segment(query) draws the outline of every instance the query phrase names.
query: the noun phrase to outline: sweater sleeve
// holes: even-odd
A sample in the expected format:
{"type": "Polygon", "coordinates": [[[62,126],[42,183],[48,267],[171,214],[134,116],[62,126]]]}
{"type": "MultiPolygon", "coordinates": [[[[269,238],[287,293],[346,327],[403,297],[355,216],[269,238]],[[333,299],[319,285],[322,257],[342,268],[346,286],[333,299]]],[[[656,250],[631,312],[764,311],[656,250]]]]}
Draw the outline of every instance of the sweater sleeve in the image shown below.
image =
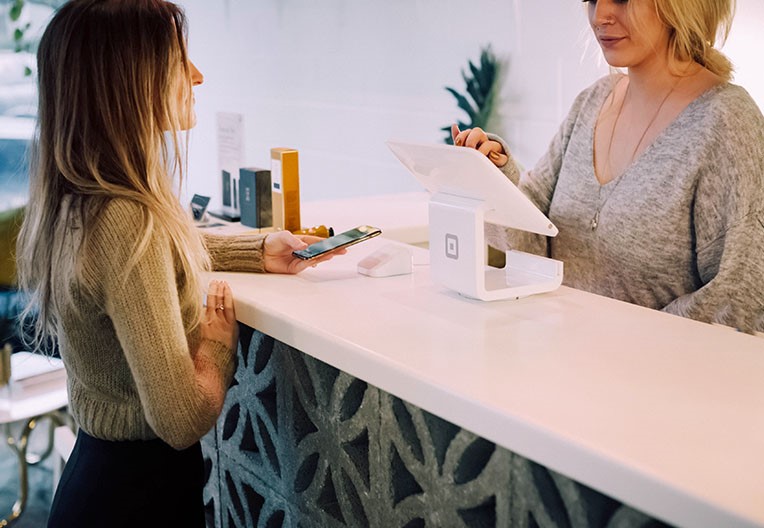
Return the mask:
{"type": "MultiPolygon", "coordinates": [[[[532,170],[521,173],[505,140],[494,134],[488,134],[488,138],[499,142],[510,159],[500,170],[531,200],[542,213],[548,215],[569,140],[574,131],[582,107],[592,91],[606,81],[600,80],[597,84],[579,94],[565,119],[552,139],[546,152],[532,170]]],[[[547,256],[549,252],[548,238],[542,235],[506,228],[494,224],[486,223],[486,237],[490,245],[503,251],[513,249],[547,256]]]]}
{"type": "Polygon", "coordinates": [[[123,200],[114,200],[107,208],[93,235],[92,248],[94,257],[103,264],[100,274],[105,310],[111,321],[133,377],[147,422],[158,437],[177,449],[191,445],[209,431],[216,421],[219,410],[215,402],[221,400],[233,376],[235,355],[228,345],[203,339],[193,355],[190,349],[181,313],[175,266],[171,248],[166,234],[155,231],[148,241],[145,251],[125,275],[137,242],[141,219],[146,213],[142,206],[123,200]],[[198,370],[205,371],[216,383],[203,383],[198,370]],[[212,395],[211,390],[220,392],[212,395]]]}
{"type": "Polygon", "coordinates": [[[264,242],[267,235],[262,234],[242,235],[218,235],[206,233],[202,237],[212,261],[212,266],[214,271],[264,272],[264,242]]]}
{"type": "Polygon", "coordinates": [[[700,175],[694,197],[693,218],[696,246],[695,254],[697,271],[702,286],[693,292],[678,298],[665,307],[663,311],[703,321],[719,323],[750,333],[764,331],[764,118],[747,95],[733,103],[734,109],[720,110],[715,117],[715,124],[709,127],[709,145],[703,171],[700,175]]]}
{"type": "Polygon", "coordinates": [[[764,215],[757,213],[748,216],[733,225],[709,245],[697,252],[698,271],[704,285],[696,291],[678,298],[664,308],[666,312],[702,321],[723,324],[748,333],[764,332],[764,215]]]}

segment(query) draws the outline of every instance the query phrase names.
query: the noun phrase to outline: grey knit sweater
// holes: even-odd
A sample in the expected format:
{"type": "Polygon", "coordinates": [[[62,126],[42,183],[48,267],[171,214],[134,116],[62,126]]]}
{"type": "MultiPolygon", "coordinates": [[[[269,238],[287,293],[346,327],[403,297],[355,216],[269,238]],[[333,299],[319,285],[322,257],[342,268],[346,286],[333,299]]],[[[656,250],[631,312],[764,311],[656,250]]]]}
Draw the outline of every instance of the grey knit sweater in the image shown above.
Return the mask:
{"type": "MultiPolygon", "coordinates": [[[[126,277],[125,268],[137,241],[142,211],[140,204],[122,199],[112,200],[104,210],[92,234],[92,252],[84,263],[83,278],[90,288],[83,288],[69,271],[75,248],[79,247],[80,230],[75,215],[68,215],[69,199],[64,201],[56,236],[59,258],[52,265],[61,287],[69,288],[73,296],[73,306],[54,298],[60,312],[59,348],[67,370],[70,409],[80,427],[94,437],[109,440],[145,440],[159,437],[174,447],[183,448],[195,442],[215,424],[217,413],[213,400],[196,378],[195,363],[201,361],[220,372],[221,392],[227,388],[233,376],[235,355],[226,344],[202,339],[199,330],[188,332],[190,320],[181,311],[175,262],[167,236],[158,232],[151,238],[146,252],[126,277]]],[[[263,271],[263,235],[228,237],[207,235],[205,240],[216,270],[263,271]]]]}
{"type": "Polygon", "coordinates": [[[513,248],[550,256],[564,262],[565,285],[706,322],[718,322],[747,332],[764,331],[764,117],[745,89],[728,83],[712,88],[692,102],[619,177],[601,187],[594,173],[593,150],[594,129],[599,110],[616,82],[607,76],[579,94],[548,150],[533,170],[521,175],[513,162],[502,169],[559,229],[559,235],[550,239],[489,225],[486,230],[490,244],[500,249],[513,248]],[[600,209],[597,229],[592,229],[592,219],[600,209]]]}

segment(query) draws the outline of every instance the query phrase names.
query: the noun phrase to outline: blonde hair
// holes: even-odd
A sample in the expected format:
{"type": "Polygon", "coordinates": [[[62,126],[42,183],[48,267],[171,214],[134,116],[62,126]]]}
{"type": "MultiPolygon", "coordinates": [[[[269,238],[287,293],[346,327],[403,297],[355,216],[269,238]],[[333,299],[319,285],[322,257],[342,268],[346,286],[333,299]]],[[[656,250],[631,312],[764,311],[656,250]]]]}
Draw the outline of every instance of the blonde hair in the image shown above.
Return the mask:
{"type": "Polygon", "coordinates": [[[134,251],[123,276],[126,281],[130,269],[139,261],[155,231],[165,233],[171,245],[179,276],[179,293],[183,312],[194,327],[201,317],[199,272],[209,268],[209,260],[201,239],[178,200],[171,175],[178,174],[179,187],[183,181],[187,140],[182,145],[178,137],[185,117],[192,115],[191,80],[185,43],[187,22],[180,7],[162,0],[70,0],[59,9],[44,32],[37,55],[38,66],[39,112],[30,179],[30,199],[18,242],[19,284],[30,296],[30,303],[22,315],[30,344],[37,348],[56,338],[62,306],[55,299],[71,304],[72,294],[67,283],[73,279],[83,284],[82,266],[88,255],[89,239],[106,205],[113,199],[127,199],[141,205],[144,212],[134,251]],[[71,269],[53,274],[56,246],[54,238],[64,195],[72,197],[84,231],[71,269]]]}
{"type": "Polygon", "coordinates": [[[670,29],[669,44],[669,66],[676,69],[676,62],[695,61],[727,82],[732,79],[733,67],[729,59],[716,48],[716,44],[723,44],[728,36],[734,16],[737,0],[653,0],[659,19],[670,29]]]}

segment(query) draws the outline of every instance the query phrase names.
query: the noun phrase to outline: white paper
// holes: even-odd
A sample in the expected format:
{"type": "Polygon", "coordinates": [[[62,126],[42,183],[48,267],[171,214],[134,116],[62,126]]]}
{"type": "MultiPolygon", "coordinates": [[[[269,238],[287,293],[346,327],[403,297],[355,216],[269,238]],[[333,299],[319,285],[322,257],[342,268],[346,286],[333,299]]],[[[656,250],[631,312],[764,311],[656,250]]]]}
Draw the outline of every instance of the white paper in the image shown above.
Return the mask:
{"type": "MultiPolygon", "coordinates": [[[[219,189],[223,192],[222,175],[223,169],[231,174],[231,183],[230,190],[232,194],[238,188],[239,168],[244,167],[244,120],[242,114],[235,113],[217,112],[218,167],[217,176],[219,189]]],[[[238,204],[238,198],[232,195],[229,199],[231,204],[238,204]]]]}

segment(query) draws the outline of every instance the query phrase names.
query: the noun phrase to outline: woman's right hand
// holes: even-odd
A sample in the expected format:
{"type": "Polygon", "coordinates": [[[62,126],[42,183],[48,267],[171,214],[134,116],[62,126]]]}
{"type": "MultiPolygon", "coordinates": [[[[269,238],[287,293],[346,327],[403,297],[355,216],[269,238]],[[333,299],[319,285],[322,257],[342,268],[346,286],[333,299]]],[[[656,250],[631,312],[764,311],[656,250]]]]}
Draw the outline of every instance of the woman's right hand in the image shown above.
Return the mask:
{"type": "Polygon", "coordinates": [[[231,288],[226,282],[213,280],[210,284],[208,290],[205,315],[201,330],[202,338],[228,344],[232,350],[236,350],[238,341],[238,325],[236,319],[231,288]]]}
{"type": "Polygon", "coordinates": [[[452,124],[451,133],[454,145],[459,146],[464,146],[476,149],[488,157],[490,161],[500,168],[504,166],[510,159],[500,143],[494,140],[490,140],[487,135],[481,128],[477,127],[461,131],[456,124],[452,124]]]}

